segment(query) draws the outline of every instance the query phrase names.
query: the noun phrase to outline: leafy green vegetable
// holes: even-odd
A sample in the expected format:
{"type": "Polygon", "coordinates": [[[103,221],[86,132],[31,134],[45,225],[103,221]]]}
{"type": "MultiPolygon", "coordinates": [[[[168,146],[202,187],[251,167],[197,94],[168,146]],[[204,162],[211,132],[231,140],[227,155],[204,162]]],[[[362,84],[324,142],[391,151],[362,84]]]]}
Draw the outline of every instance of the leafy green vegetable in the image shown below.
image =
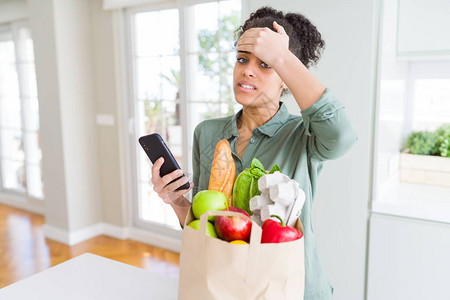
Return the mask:
{"type": "MultiPolygon", "coordinates": [[[[257,195],[261,195],[261,192],[258,188],[258,179],[267,174],[263,165],[258,159],[254,158],[251,163],[250,168],[247,168],[238,175],[235,181],[233,188],[233,193],[232,198],[233,206],[243,209],[252,216],[252,212],[250,211],[249,202],[251,198],[257,195]]],[[[275,164],[269,173],[273,173],[276,171],[281,171],[278,165],[275,164]]]]}
{"type": "Polygon", "coordinates": [[[262,164],[258,159],[254,158],[252,159],[254,160],[252,160],[250,168],[253,169],[257,169],[262,171],[265,172],[264,166],[262,164]]]}
{"type": "Polygon", "coordinates": [[[256,195],[260,195],[261,193],[258,188],[258,184],[257,183],[259,178],[266,174],[265,170],[261,162],[257,159],[253,157],[250,167],[241,172],[237,177],[233,187],[233,197],[232,195],[233,206],[243,209],[252,216],[252,212],[250,210],[249,203],[250,199],[256,195]]]}
{"type": "Polygon", "coordinates": [[[281,170],[280,167],[276,164],[275,164],[270,171],[269,174],[273,174],[274,172],[279,171],[281,174],[281,170]]]}

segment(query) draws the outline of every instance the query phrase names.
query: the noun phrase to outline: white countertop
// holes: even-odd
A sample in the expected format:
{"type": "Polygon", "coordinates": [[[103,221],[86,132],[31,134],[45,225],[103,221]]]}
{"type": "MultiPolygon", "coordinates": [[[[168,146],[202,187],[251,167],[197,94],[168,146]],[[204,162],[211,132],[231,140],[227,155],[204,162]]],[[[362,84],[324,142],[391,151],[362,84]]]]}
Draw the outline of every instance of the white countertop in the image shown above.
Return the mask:
{"type": "Polygon", "coordinates": [[[105,299],[177,299],[178,289],[178,278],[169,277],[89,253],[86,253],[3,288],[0,291],[0,300],[43,299],[47,300],[60,299],[68,300],[105,299]]]}
{"type": "Polygon", "coordinates": [[[400,216],[439,222],[450,223],[450,188],[446,187],[407,183],[402,183],[395,184],[379,198],[372,202],[372,212],[377,213],[400,216]]]}

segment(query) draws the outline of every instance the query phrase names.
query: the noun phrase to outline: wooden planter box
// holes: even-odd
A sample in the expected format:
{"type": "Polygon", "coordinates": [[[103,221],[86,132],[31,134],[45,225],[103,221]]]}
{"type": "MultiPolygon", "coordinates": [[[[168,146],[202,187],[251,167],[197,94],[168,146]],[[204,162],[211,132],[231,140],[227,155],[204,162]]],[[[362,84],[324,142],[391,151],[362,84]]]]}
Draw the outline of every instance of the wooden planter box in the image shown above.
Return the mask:
{"type": "Polygon", "coordinates": [[[399,171],[400,181],[405,182],[434,185],[450,187],[450,158],[442,157],[438,156],[420,155],[405,153],[400,153],[400,173],[399,171]]]}

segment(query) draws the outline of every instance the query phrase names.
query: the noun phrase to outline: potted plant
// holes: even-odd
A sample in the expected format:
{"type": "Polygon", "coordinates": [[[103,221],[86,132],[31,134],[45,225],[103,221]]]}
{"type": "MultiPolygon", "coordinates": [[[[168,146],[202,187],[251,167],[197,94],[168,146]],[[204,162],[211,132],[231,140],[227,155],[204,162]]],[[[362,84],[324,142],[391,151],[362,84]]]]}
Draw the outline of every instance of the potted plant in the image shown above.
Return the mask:
{"type": "Polygon", "coordinates": [[[412,132],[408,137],[406,145],[406,150],[400,154],[400,181],[407,182],[434,185],[445,186],[450,187],[450,124],[445,124],[440,126],[435,132],[424,131],[412,132]]]}

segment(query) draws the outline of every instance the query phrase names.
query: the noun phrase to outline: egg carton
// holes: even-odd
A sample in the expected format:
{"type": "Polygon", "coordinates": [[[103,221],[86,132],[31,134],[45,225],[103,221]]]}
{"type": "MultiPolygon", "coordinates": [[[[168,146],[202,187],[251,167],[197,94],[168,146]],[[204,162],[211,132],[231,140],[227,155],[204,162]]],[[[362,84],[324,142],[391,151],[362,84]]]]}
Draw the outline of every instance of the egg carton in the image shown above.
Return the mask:
{"type": "Polygon", "coordinates": [[[270,215],[276,215],[282,218],[288,226],[294,226],[300,214],[305,201],[305,194],[297,182],[286,175],[276,171],[276,172],[262,176],[258,181],[258,187],[261,192],[261,194],[250,199],[250,209],[253,213],[252,218],[258,225],[262,225],[262,223],[268,219],[279,220],[276,218],[270,215]]]}

